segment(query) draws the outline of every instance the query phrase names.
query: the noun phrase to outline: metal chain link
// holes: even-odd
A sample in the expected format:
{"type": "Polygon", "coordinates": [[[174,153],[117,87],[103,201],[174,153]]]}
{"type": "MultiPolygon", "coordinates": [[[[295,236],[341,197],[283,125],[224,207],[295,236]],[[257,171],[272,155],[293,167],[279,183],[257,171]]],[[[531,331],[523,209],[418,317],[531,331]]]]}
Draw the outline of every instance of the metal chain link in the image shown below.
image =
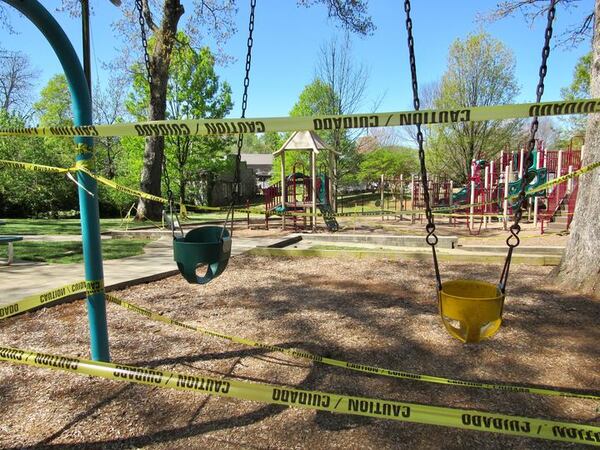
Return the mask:
{"type": "MultiPolygon", "coordinates": [[[[171,223],[171,230],[173,238],[175,238],[175,223],[180,224],[178,215],[175,211],[174,204],[174,195],[171,186],[170,179],[167,167],[167,160],[166,153],[163,152],[162,168],[165,182],[167,189],[167,195],[169,211],[169,219],[171,223]]],[[[184,234],[183,230],[179,224],[179,226],[182,237],[184,234]]]]}
{"type": "MultiPolygon", "coordinates": [[[[438,238],[435,233],[435,226],[434,219],[431,207],[428,186],[428,181],[423,143],[424,139],[420,124],[416,123],[417,133],[416,137],[419,149],[418,152],[420,164],[421,177],[425,207],[425,213],[427,220],[426,230],[427,232],[426,242],[431,246],[432,250],[436,280],[438,290],[442,289],[441,279],[435,246],[438,244],[438,238]]],[[[416,61],[414,49],[414,40],[412,32],[413,23],[410,15],[411,5],[409,0],[405,0],[404,7],[406,14],[406,27],[408,38],[409,59],[411,72],[414,108],[417,112],[420,108],[420,102],[418,88],[416,61]]]]}
{"type": "Polygon", "coordinates": [[[140,26],[141,32],[141,36],[142,44],[144,52],[144,59],[147,72],[147,77],[149,85],[151,86],[153,81],[151,69],[151,63],[148,51],[148,47],[147,38],[145,27],[145,20],[143,14],[143,7],[142,0],[135,0],[135,5],[138,12],[138,21],[140,26]]]}
{"type": "MultiPolygon", "coordinates": [[[[247,49],[245,68],[245,75],[243,83],[243,92],[241,110],[241,118],[245,118],[248,99],[248,91],[250,80],[250,73],[252,56],[253,38],[255,15],[256,0],[250,0],[250,13],[248,30],[247,49]]],[[[241,182],[240,177],[241,153],[243,145],[244,136],[241,132],[238,137],[235,169],[233,186],[232,201],[226,219],[226,224],[231,214],[231,235],[233,232],[234,208],[239,199],[240,184],[241,182]]]]}
{"type": "MultiPolygon", "coordinates": [[[[527,175],[528,168],[533,164],[536,139],[539,124],[537,115],[532,120],[526,156],[524,155],[525,162],[522,166],[523,170],[521,181],[521,188],[516,201],[513,206],[514,212],[514,222],[510,228],[510,236],[507,238],[506,243],[509,249],[499,283],[500,288],[504,293],[505,289],[513,251],[520,243],[519,233],[521,232],[520,222],[522,218],[523,211],[522,207],[526,199],[526,189],[529,182],[527,175]]],[[[547,21],[544,44],[542,51],[542,58],[539,70],[539,78],[536,90],[536,103],[540,103],[544,92],[544,82],[547,71],[547,62],[550,52],[550,44],[553,31],[553,22],[555,17],[557,0],[550,0],[550,5],[548,9],[547,21]]]]}

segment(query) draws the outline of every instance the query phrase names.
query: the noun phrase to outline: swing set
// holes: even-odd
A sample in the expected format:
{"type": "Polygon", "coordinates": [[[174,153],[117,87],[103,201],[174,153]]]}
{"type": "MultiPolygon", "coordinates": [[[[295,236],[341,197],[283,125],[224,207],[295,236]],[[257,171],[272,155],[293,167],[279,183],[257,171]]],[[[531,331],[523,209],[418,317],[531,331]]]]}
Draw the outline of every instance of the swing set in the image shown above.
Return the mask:
{"type": "MultiPolygon", "coordinates": [[[[522,177],[520,188],[513,208],[514,214],[514,222],[510,228],[510,235],[506,241],[508,251],[498,285],[484,281],[469,279],[460,279],[442,282],[436,251],[437,237],[435,233],[435,225],[429,197],[426,164],[421,125],[417,124],[417,138],[421,175],[427,222],[426,228],[427,234],[426,240],[432,250],[439,307],[439,312],[445,327],[452,336],[466,343],[478,342],[494,335],[498,330],[502,322],[502,315],[510,266],[513,253],[520,242],[519,236],[522,213],[526,205],[528,177],[522,177]]],[[[547,21],[536,95],[536,102],[540,103],[544,90],[544,81],[547,71],[547,61],[550,51],[550,43],[553,31],[552,27],[555,14],[556,0],[550,0],[547,17],[547,21]]],[[[413,23],[410,15],[411,5],[410,0],[405,0],[406,25],[413,92],[413,104],[416,111],[420,110],[414,41],[412,31],[413,23]]],[[[538,119],[536,115],[532,121],[525,159],[527,168],[532,166],[536,141],[536,133],[538,129],[538,119]]]]}
{"type": "MultiPolygon", "coordinates": [[[[167,186],[168,212],[165,216],[169,218],[169,222],[173,239],[173,249],[174,259],[182,276],[191,284],[206,284],[218,277],[226,269],[231,253],[234,218],[234,208],[239,198],[241,154],[243,143],[243,134],[239,133],[238,137],[232,197],[225,220],[221,226],[204,226],[195,228],[184,234],[174,206],[173,194],[168,173],[166,156],[163,152],[163,175],[167,186]],[[197,275],[197,268],[206,265],[206,273],[202,276],[197,275]],[[230,229],[226,229],[229,221],[230,229]],[[178,227],[179,235],[175,232],[178,227]]],[[[256,0],[251,0],[250,5],[249,31],[247,41],[247,49],[241,118],[245,118],[247,103],[253,41],[253,35],[256,0]]],[[[135,5],[138,13],[138,20],[140,25],[142,44],[144,51],[144,58],[149,85],[152,79],[145,27],[145,20],[141,2],[136,1],[135,5]]]]}
{"type": "MultiPolygon", "coordinates": [[[[523,176],[520,186],[512,188],[517,197],[514,203],[514,222],[510,228],[510,235],[506,241],[508,251],[498,284],[472,279],[459,279],[442,282],[436,250],[438,239],[435,233],[436,229],[430,201],[428,176],[423,145],[424,141],[421,124],[417,122],[417,142],[426,219],[426,241],[432,251],[439,310],[442,321],[449,334],[465,343],[474,343],[493,336],[501,325],[508,277],[513,252],[520,242],[519,236],[522,211],[526,206],[528,178],[523,176]]],[[[173,239],[174,258],[181,274],[189,283],[205,284],[215,279],[226,269],[231,252],[233,225],[233,209],[238,197],[240,163],[243,134],[238,134],[234,192],[225,223],[221,226],[206,226],[193,229],[186,234],[180,229],[180,236],[176,236],[175,225],[179,221],[171,220],[173,239]],[[196,271],[199,265],[208,265],[205,276],[197,276],[196,271]],[[227,231],[227,221],[231,215],[231,228],[227,231]]],[[[406,26],[412,85],[414,111],[420,111],[420,105],[413,33],[413,22],[410,15],[411,7],[410,0],[405,0],[406,26]]],[[[550,0],[536,96],[537,104],[541,101],[543,93],[554,20],[556,0],[550,0]]],[[[251,5],[241,118],[245,118],[249,81],[256,0],[252,0],[251,5]]],[[[527,168],[532,166],[539,118],[533,117],[525,159],[527,168]]],[[[166,167],[166,161],[163,161],[163,170],[167,184],[170,214],[174,218],[174,204],[166,167]]],[[[147,70],[150,74],[142,10],[138,7],[147,70]]]]}

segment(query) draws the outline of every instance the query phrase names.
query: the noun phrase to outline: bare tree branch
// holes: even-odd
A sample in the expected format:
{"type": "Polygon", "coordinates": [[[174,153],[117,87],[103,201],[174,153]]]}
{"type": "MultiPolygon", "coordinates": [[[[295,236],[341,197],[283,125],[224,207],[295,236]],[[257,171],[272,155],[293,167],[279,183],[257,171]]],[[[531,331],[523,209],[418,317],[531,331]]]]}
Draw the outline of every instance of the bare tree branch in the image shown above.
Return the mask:
{"type": "Polygon", "coordinates": [[[18,112],[22,114],[27,112],[23,110],[30,103],[32,90],[34,86],[34,81],[39,77],[40,71],[32,68],[29,58],[21,52],[7,51],[0,48],[0,108],[7,111],[18,112]]]}
{"type": "Polygon", "coordinates": [[[337,19],[343,28],[361,35],[368,35],[372,34],[375,28],[371,18],[367,13],[368,0],[297,0],[298,5],[309,7],[319,3],[324,4],[328,9],[329,17],[333,17],[337,19]]]}
{"type": "MultiPolygon", "coordinates": [[[[492,22],[519,14],[532,26],[537,19],[546,17],[549,6],[548,0],[506,0],[498,3],[495,9],[489,12],[478,15],[478,20],[482,22],[492,22]]],[[[555,45],[571,47],[575,46],[582,42],[590,39],[592,35],[594,19],[594,15],[593,8],[590,8],[590,12],[580,23],[571,25],[557,37],[555,45]]],[[[583,0],[558,0],[556,3],[561,5],[566,9],[578,7],[583,0]]]]}

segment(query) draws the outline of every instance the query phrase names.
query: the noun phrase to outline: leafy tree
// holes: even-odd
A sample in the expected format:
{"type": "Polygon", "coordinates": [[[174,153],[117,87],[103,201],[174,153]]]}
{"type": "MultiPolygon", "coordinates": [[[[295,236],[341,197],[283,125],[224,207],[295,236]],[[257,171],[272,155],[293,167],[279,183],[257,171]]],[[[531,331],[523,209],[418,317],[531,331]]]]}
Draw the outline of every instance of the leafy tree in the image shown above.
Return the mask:
{"type": "MultiPolygon", "coordinates": [[[[271,153],[279,149],[285,140],[286,133],[272,132],[265,132],[267,133],[249,134],[245,134],[243,140],[242,153],[266,154],[271,153]]],[[[234,139],[228,147],[229,153],[236,154],[237,152],[237,140],[234,139]]]]}
{"type": "MultiPolygon", "coordinates": [[[[177,38],[177,43],[173,52],[168,81],[166,118],[188,119],[193,118],[221,118],[232,109],[231,89],[227,82],[221,83],[214,69],[215,58],[206,46],[197,52],[191,47],[189,37],[180,31],[177,38]]],[[[172,185],[178,184],[178,188],[173,191],[179,195],[180,202],[186,202],[188,182],[203,171],[218,171],[224,163],[229,139],[221,137],[168,136],[165,141],[168,166],[172,185]]],[[[133,90],[127,102],[127,107],[131,114],[141,117],[148,102],[149,91],[145,76],[139,65],[134,67],[135,72],[133,90]]],[[[150,49],[154,46],[154,40],[150,41],[150,49]]]]}
{"type": "MultiPolygon", "coordinates": [[[[143,17],[151,35],[157,43],[149,54],[150,90],[148,113],[148,120],[165,120],[167,108],[166,101],[171,60],[177,39],[180,19],[184,15],[185,10],[181,0],[162,0],[154,2],[147,0],[141,0],[143,17]]],[[[215,37],[218,45],[222,43],[235,31],[232,16],[236,9],[236,0],[198,0],[193,3],[193,8],[187,22],[187,33],[194,45],[203,38],[202,31],[207,31],[215,37]]],[[[366,0],[299,0],[299,4],[307,6],[320,3],[328,7],[329,15],[335,18],[348,30],[361,34],[369,34],[374,28],[371,20],[367,13],[366,0]]],[[[161,188],[161,163],[163,159],[164,141],[163,137],[148,137],[146,141],[140,186],[143,191],[160,196],[161,188]]],[[[156,219],[160,214],[160,205],[140,199],[138,206],[140,213],[156,219]]],[[[137,27],[137,17],[129,14],[124,22],[130,26],[120,26],[125,36],[132,37],[132,25],[137,27]]],[[[78,13],[79,0],[63,0],[64,7],[72,12],[78,13]]],[[[131,43],[131,37],[127,42],[128,50],[131,43]]],[[[134,8],[122,8],[128,12],[134,8]]],[[[125,55],[131,53],[126,50],[125,55]]]]}
{"type": "MultiPolygon", "coordinates": [[[[565,100],[569,100],[590,98],[591,92],[591,77],[592,51],[579,59],[573,71],[573,80],[569,86],[561,89],[561,95],[565,100]]],[[[583,116],[572,116],[567,119],[568,128],[568,132],[571,136],[576,135],[584,135],[587,122],[587,117],[583,116]]]]}
{"type": "MultiPolygon", "coordinates": [[[[439,88],[439,93],[433,102],[435,107],[441,109],[456,109],[479,106],[489,106],[514,102],[519,90],[515,75],[515,65],[513,53],[499,41],[484,33],[469,35],[465,40],[457,39],[450,47],[448,58],[448,67],[442,78],[439,88]]],[[[471,159],[488,159],[493,157],[518,135],[521,121],[516,120],[458,123],[430,128],[430,137],[427,143],[431,155],[432,171],[444,172],[461,182],[469,176],[471,159]]]]}
{"type": "MultiPolygon", "coordinates": [[[[333,107],[331,99],[335,97],[330,86],[320,79],[316,78],[315,80],[306,86],[300,94],[299,98],[290,111],[290,116],[297,116],[295,117],[318,115],[332,114],[333,107]]],[[[286,152],[285,166],[285,173],[291,173],[294,169],[306,172],[310,171],[310,153],[303,151],[296,151],[292,152],[286,152]]],[[[272,181],[276,182],[281,179],[280,169],[281,163],[280,157],[275,157],[273,164],[274,169],[272,181]]],[[[333,140],[331,131],[327,131],[318,133],[326,144],[333,148],[332,142],[333,140]]],[[[327,152],[323,152],[319,154],[317,161],[318,168],[324,167],[328,166],[327,152]]],[[[291,134],[286,132],[278,148],[282,145],[284,140],[288,138],[291,134]]]]}
{"type": "Polygon", "coordinates": [[[57,74],[52,77],[41,91],[40,96],[40,100],[34,104],[34,111],[39,120],[40,126],[48,127],[51,126],[64,126],[71,125],[73,121],[73,116],[71,108],[71,97],[67,80],[64,74],[57,74]]]}
{"type": "Polygon", "coordinates": [[[360,164],[360,169],[358,174],[359,180],[368,182],[379,180],[382,174],[387,178],[394,178],[398,177],[402,174],[406,178],[416,171],[418,167],[418,161],[415,149],[399,147],[389,147],[385,148],[381,148],[366,154],[360,164]]]}
{"type": "Polygon", "coordinates": [[[285,136],[283,133],[275,132],[269,132],[262,134],[261,138],[260,138],[266,148],[268,153],[273,153],[281,147],[285,141],[285,136]]]}
{"type": "MultiPolygon", "coordinates": [[[[34,172],[18,169],[0,168],[0,215],[17,217],[46,215],[55,216],[62,210],[73,210],[77,208],[77,199],[75,185],[58,174],[39,172],[34,172]]],[[[0,159],[22,161],[54,166],[65,167],[72,165],[72,156],[64,149],[57,147],[58,139],[51,140],[37,137],[6,137],[0,139],[0,159]]],[[[0,127],[21,127],[26,126],[23,118],[0,109],[0,127]]],[[[72,143],[68,148],[72,150],[72,143]]],[[[62,142],[69,143],[63,139],[62,142]]]]}

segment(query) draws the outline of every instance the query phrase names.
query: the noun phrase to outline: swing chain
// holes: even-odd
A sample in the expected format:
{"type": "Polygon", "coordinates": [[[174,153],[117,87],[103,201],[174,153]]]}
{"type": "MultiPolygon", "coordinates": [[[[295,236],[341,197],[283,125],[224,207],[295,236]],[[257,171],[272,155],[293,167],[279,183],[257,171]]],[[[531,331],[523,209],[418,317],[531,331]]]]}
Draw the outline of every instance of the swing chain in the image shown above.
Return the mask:
{"type": "MultiPolygon", "coordinates": [[[[253,38],[255,15],[256,0],[250,0],[250,14],[248,30],[247,49],[245,68],[245,75],[243,83],[243,92],[241,110],[241,118],[245,118],[248,99],[248,91],[250,80],[250,73],[252,56],[253,38]]],[[[227,215],[226,224],[231,213],[231,235],[233,232],[234,208],[239,199],[240,189],[240,176],[241,155],[243,144],[244,136],[241,132],[238,136],[233,188],[231,205],[227,215]]]]}
{"type": "MultiPolygon", "coordinates": [[[[256,0],[251,0],[251,7],[249,23],[249,32],[247,42],[247,51],[245,67],[245,77],[243,83],[243,91],[241,111],[241,118],[245,118],[248,99],[248,91],[250,80],[250,74],[252,53],[253,39],[254,23],[256,0]]],[[[234,196],[239,194],[241,154],[244,136],[241,132],[238,137],[237,145],[236,168],[234,186],[234,196]]]]}
{"type": "MultiPolygon", "coordinates": [[[[423,197],[425,205],[425,213],[427,220],[426,230],[427,234],[426,240],[427,244],[431,246],[432,250],[437,287],[440,291],[442,286],[436,251],[435,247],[438,242],[438,238],[435,233],[436,228],[430,202],[428,186],[428,181],[423,143],[424,139],[420,123],[416,123],[417,133],[416,138],[419,148],[418,152],[420,164],[423,193],[423,197]]],[[[406,28],[408,36],[409,59],[411,72],[413,96],[413,104],[416,111],[420,110],[420,102],[418,88],[416,61],[414,47],[414,40],[412,32],[412,20],[410,16],[411,5],[409,0],[405,0],[404,7],[406,14],[406,28]]]]}
{"type": "Polygon", "coordinates": [[[141,36],[142,44],[144,52],[144,60],[146,68],[148,80],[149,85],[151,86],[153,80],[151,70],[151,63],[148,51],[148,47],[147,38],[145,27],[145,20],[143,14],[143,7],[142,0],[135,0],[135,5],[138,12],[138,21],[140,25],[141,32],[141,36]]]}
{"type": "MultiPolygon", "coordinates": [[[[169,219],[171,226],[171,230],[173,238],[175,239],[175,222],[179,223],[179,219],[174,207],[174,195],[171,186],[169,174],[168,174],[166,153],[163,153],[163,158],[162,162],[163,166],[163,173],[165,182],[167,189],[167,195],[169,211],[169,219]]],[[[183,231],[180,227],[180,229],[182,236],[184,235],[183,231]]]]}
{"type": "MultiPolygon", "coordinates": [[[[521,230],[520,223],[523,212],[522,207],[526,200],[526,190],[529,180],[527,173],[528,168],[533,165],[534,158],[533,154],[536,144],[536,135],[539,125],[538,116],[534,116],[532,120],[527,150],[523,167],[520,190],[516,201],[514,205],[514,222],[510,227],[510,236],[507,238],[506,243],[509,249],[500,280],[500,289],[504,292],[508,276],[512,254],[515,248],[519,246],[520,242],[519,234],[521,230]]],[[[550,5],[548,9],[547,21],[544,44],[542,51],[542,58],[539,70],[539,78],[536,90],[536,103],[541,102],[545,87],[544,82],[547,71],[547,62],[550,52],[550,45],[553,32],[553,22],[555,17],[557,0],[550,0],[550,5]]]]}

